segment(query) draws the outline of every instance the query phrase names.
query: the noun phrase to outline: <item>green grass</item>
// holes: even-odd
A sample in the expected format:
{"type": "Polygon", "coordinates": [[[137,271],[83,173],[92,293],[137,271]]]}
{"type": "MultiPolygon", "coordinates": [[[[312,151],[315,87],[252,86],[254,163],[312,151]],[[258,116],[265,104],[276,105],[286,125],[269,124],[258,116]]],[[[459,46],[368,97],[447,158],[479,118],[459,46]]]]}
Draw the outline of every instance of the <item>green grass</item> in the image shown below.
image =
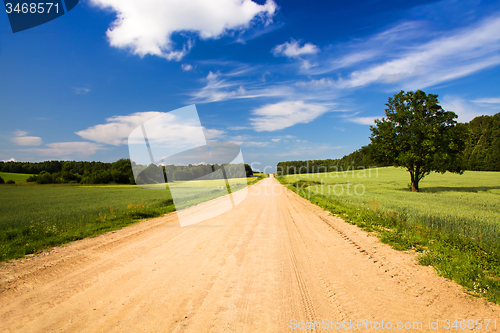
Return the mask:
{"type": "Polygon", "coordinates": [[[423,223],[427,226],[458,234],[475,239],[493,242],[500,240],[500,172],[481,172],[467,171],[462,175],[448,173],[444,174],[431,174],[423,179],[420,184],[421,192],[415,194],[408,189],[409,173],[399,168],[379,168],[381,169],[363,172],[335,173],[288,176],[284,179],[286,183],[299,184],[299,189],[304,189],[308,184],[313,183],[311,189],[315,193],[331,197],[342,203],[356,208],[371,209],[378,207],[382,209],[394,211],[404,216],[408,223],[423,223]]]}
{"type": "MultiPolygon", "coordinates": [[[[116,230],[145,218],[157,217],[175,210],[170,191],[163,186],[163,190],[150,190],[130,185],[105,185],[85,186],[64,184],[60,185],[42,185],[26,184],[15,186],[0,186],[0,260],[4,261],[37,252],[43,249],[76,240],[98,235],[111,230],[116,230]]],[[[228,193],[222,189],[208,193],[204,192],[202,196],[190,190],[189,205],[193,205],[228,193]]],[[[254,183],[261,178],[248,178],[248,183],[254,183]]]]}
{"type": "Polygon", "coordinates": [[[0,260],[6,260],[33,253],[45,248],[96,235],[123,227],[143,218],[159,216],[175,210],[169,191],[153,191],[139,188],[135,186],[95,186],[91,187],[64,185],[26,185],[24,186],[0,186],[0,195],[3,199],[0,203],[0,260]]]}
{"type": "Polygon", "coordinates": [[[28,174],[14,173],[10,173],[0,172],[0,177],[4,179],[6,183],[8,180],[12,180],[16,182],[17,183],[24,183],[28,180],[27,179],[32,175],[28,174]]]}
{"type": "Polygon", "coordinates": [[[408,187],[409,174],[402,169],[390,168],[382,168],[369,173],[334,173],[288,176],[278,179],[305,198],[369,232],[375,232],[382,241],[399,250],[412,250],[420,253],[419,260],[421,264],[434,266],[438,274],[456,281],[467,288],[473,295],[482,295],[488,299],[500,304],[500,173],[490,172],[466,172],[462,175],[450,174],[432,174],[420,181],[421,193],[411,193],[408,187]]]}

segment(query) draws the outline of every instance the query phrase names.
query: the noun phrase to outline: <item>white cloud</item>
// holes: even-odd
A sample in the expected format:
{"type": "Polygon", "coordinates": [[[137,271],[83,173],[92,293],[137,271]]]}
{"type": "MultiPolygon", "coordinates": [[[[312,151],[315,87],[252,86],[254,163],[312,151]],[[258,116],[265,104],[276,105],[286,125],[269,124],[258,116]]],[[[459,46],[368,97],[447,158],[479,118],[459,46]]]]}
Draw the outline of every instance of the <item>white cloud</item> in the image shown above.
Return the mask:
{"type": "Polygon", "coordinates": [[[15,158],[10,158],[9,160],[5,160],[2,162],[16,162],[16,159],[15,158]]]}
{"type": "Polygon", "coordinates": [[[316,74],[321,74],[334,71],[341,68],[346,68],[361,64],[361,65],[370,63],[376,60],[386,59],[388,55],[391,58],[399,56],[403,52],[408,50],[408,45],[424,33],[427,41],[432,37],[432,32],[426,30],[424,25],[420,22],[411,21],[409,22],[404,22],[372,36],[366,40],[359,40],[359,39],[330,48],[334,53],[329,53],[325,52],[326,60],[322,65],[312,70],[316,74]]]}
{"type": "Polygon", "coordinates": [[[206,139],[209,140],[213,140],[218,139],[224,136],[225,134],[226,133],[222,130],[212,129],[208,129],[204,127],[203,128],[204,134],[206,139]]]}
{"type": "Polygon", "coordinates": [[[379,119],[382,117],[354,117],[346,119],[351,122],[363,125],[375,125],[374,121],[377,119],[379,119]]]}
{"type": "MultiPolygon", "coordinates": [[[[93,126],[75,133],[85,139],[96,142],[117,146],[129,144],[129,136],[133,130],[145,122],[161,115],[163,116],[160,123],[156,123],[156,126],[150,126],[147,133],[149,142],[156,145],[166,143],[172,146],[183,146],[195,141],[199,142],[200,124],[191,118],[182,119],[179,115],[154,111],[147,112],[138,112],[130,115],[122,116],[114,116],[106,119],[106,123],[93,126]]],[[[221,130],[202,128],[204,135],[207,140],[217,139],[224,136],[225,132],[221,130]]]]}
{"type": "Polygon", "coordinates": [[[220,77],[220,72],[212,73],[214,72],[210,71],[206,78],[209,81],[214,81],[216,80],[219,75],[220,77]]]}
{"type": "Polygon", "coordinates": [[[56,158],[66,156],[73,156],[77,158],[93,155],[96,151],[105,149],[100,145],[95,143],[87,142],[61,142],[57,143],[46,144],[50,148],[35,148],[27,150],[38,154],[47,158],[56,158]]]}
{"type": "Polygon", "coordinates": [[[76,87],[74,88],[73,89],[75,94],[81,95],[85,95],[89,93],[91,90],[90,88],[80,87],[76,87]]]}
{"type": "MultiPolygon", "coordinates": [[[[472,28],[457,30],[446,36],[435,39],[429,42],[412,48],[408,51],[400,53],[395,52],[395,59],[360,70],[354,71],[346,81],[339,81],[339,85],[345,87],[359,87],[374,83],[403,84],[404,89],[418,89],[466,76],[489,67],[500,64],[500,33],[500,18],[496,17],[484,20],[478,25],[472,28]]],[[[364,51],[369,55],[369,51],[364,51]]]]}
{"type": "Polygon", "coordinates": [[[492,115],[499,111],[493,108],[485,106],[479,107],[460,97],[451,95],[445,95],[442,99],[441,104],[442,108],[447,111],[452,111],[456,113],[458,117],[458,122],[468,122],[474,118],[478,116],[485,115],[492,115]]]}
{"type": "Polygon", "coordinates": [[[473,103],[480,104],[500,104],[500,98],[483,98],[481,99],[477,99],[472,101],[473,103]]]}
{"type": "Polygon", "coordinates": [[[191,71],[193,68],[194,67],[190,64],[182,64],[181,67],[183,71],[191,71]]]}
{"type": "Polygon", "coordinates": [[[330,86],[334,84],[334,81],[330,78],[322,78],[320,79],[313,79],[309,81],[299,81],[295,84],[298,86],[314,86],[312,87],[319,86],[330,86]]]}
{"type": "Polygon", "coordinates": [[[106,119],[107,123],[93,126],[75,133],[85,139],[96,142],[118,146],[123,144],[127,144],[127,138],[132,131],[143,123],[162,114],[162,112],[152,111],[148,112],[139,112],[125,116],[114,116],[106,119]]]}
{"type": "Polygon", "coordinates": [[[308,123],[312,121],[325,113],[329,110],[325,105],[317,104],[305,103],[302,101],[285,101],[277,103],[265,105],[252,111],[252,114],[257,117],[250,119],[252,125],[256,131],[274,131],[293,126],[299,123],[308,123]]]}
{"type": "Polygon", "coordinates": [[[311,68],[319,66],[318,65],[318,63],[311,63],[307,60],[305,60],[302,62],[301,69],[308,71],[306,70],[309,70],[311,68]]]}
{"type": "Polygon", "coordinates": [[[242,81],[235,77],[246,74],[254,68],[243,67],[245,68],[237,68],[236,70],[223,74],[218,71],[214,73],[210,71],[206,78],[206,85],[198,91],[191,94],[192,98],[190,102],[195,103],[206,103],[217,102],[236,99],[246,99],[266,97],[289,96],[293,91],[289,86],[283,85],[268,86],[260,80],[242,81]]]}
{"type": "Polygon", "coordinates": [[[279,138],[274,138],[276,139],[271,139],[271,141],[275,142],[279,142],[282,140],[279,138]]]}
{"type": "Polygon", "coordinates": [[[243,142],[242,144],[243,146],[252,147],[265,147],[269,145],[269,142],[260,142],[250,141],[248,142],[243,142]]]}
{"type": "Polygon", "coordinates": [[[244,30],[249,28],[255,18],[269,23],[278,7],[273,0],[267,0],[264,5],[260,5],[250,0],[160,0],[90,0],[90,3],[102,9],[116,12],[117,18],[106,33],[111,46],[121,48],[131,49],[132,53],[142,57],[149,54],[162,57],[171,60],[180,60],[189,50],[194,45],[190,37],[180,50],[175,48],[172,38],[173,33],[197,34],[202,39],[218,38],[233,30],[244,30]]]}
{"type": "Polygon", "coordinates": [[[315,54],[319,52],[319,48],[315,45],[311,43],[307,43],[300,47],[300,42],[292,39],[291,42],[286,42],[283,44],[278,45],[273,48],[271,52],[276,56],[285,56],[291,58],[297,58],[302,55],[306,55],[315,54]]]}
{"type": "Polygon", "coordinates": [[[237,131],[241,130],[245,130],[250,129],[250,127],[244,126],[230,126],[229,128],[228,126],[228,130],[237,131]]]}
{"type": "Polygon", "coordinates": [[[42,139],[39,137],[31,136],[27,136],[28,133],[24,131],[17,130],[15,133],[15,137],[10,140],[17,145],[26,146],[37,146],[42,144],[42,139]]]}

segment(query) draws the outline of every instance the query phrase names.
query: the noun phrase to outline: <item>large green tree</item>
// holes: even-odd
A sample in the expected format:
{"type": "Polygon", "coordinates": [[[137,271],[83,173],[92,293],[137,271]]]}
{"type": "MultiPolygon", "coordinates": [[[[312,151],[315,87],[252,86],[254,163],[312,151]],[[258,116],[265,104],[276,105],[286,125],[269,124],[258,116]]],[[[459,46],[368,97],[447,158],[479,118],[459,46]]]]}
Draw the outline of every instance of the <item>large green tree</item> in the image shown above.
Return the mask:
{"type": "Polygon", "coordinates": [[[405,168],[410,172],[412,191],[419,192],[419,181],[433,171],[443,173],[447,171],[463,174],[463,167],[460,162],[459,154],[464,148],[462,128],[456,126],[457,115],[453,112],[443,110],[438,101],[438,95],[428,94],[419,90],[415,92],[406,92],[402,91],[389,98],[384,118],[375,121],[376,126],[371,126],[372,155],[375,161],[405,168]]]}

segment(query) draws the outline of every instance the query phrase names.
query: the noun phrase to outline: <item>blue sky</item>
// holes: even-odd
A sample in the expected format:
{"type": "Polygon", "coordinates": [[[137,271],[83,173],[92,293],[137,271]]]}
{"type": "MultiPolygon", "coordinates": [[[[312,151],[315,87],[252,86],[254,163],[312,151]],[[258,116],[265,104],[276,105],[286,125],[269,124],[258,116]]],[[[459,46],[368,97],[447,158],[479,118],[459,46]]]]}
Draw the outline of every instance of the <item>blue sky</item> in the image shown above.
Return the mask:
{"type": "Polygon", "coordinates": [[[128,156],[127,137],[134,128],[158,112],[167,112],[195,103],[207,137],[212,140],[233,142],[241,145],[245,161],[260,170],[284,160],[339,158],[369,143],[369,126],[375,118],[383,116],[387,98],[402,90],[418,90],[438,94],[443,108],[456,112],[463,123],[478,115],[500,113],[500,1],[411,1],[375,0],[351,2],[343,1],[312,1],[188,0],[178,1],[156,0],[83,0],[72,11],[53,21],[32,29],[12,34],[6,13],[0,16],[0,160],[39,161],[52,159],[113,161],[128,156]]]}

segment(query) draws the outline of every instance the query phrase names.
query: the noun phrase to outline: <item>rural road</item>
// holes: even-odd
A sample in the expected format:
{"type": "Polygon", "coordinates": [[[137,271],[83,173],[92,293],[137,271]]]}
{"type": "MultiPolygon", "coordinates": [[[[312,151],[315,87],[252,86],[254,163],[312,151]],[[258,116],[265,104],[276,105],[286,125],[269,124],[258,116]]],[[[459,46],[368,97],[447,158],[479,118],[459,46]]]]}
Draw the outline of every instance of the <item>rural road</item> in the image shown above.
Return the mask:
{"type": "MultiPolygon", "coordinates": [[[[312,331],[298,328],[300,323],[315,322],[344,325],[315,331],[356,331],[351,325],[347,330],[345,324],[359,320],[386,325],[390,322],[393,327],[422,322],[422,329],[412,328],[407,332],[450,332],[444,328],[444,319],[496,319],[500,327],[500,307],[464,293],[461,287],[450,281],[435,275],[432,268],[417,265],[412,255],[394,251],[365,232],[334,217],[283,187],[272,177],[250,187],[248,197],[237,207],[219,216],[196,225],[180,228],[175,213],[130,226],[119,231],[76,242],[44,254],[0,265],[0,332],[273,332],[312,331]],[[428,330],[429,319],[438,322],[438,329],[428,330]]],[[[360,325],[357,331],[373,332],[378,330],[360,325]]],[[[494,331],[491,325],[478,331],[494,331]]]]}

